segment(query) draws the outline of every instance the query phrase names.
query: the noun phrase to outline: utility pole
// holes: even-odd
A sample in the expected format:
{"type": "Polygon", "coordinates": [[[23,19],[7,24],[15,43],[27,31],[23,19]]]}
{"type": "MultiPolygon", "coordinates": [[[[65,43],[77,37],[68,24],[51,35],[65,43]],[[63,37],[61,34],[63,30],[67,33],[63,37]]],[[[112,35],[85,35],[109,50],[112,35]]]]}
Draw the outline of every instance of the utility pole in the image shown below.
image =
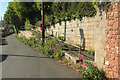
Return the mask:
{"type": "Polygon", "coordinates": [[[66,41],[66,20],[63,22],[65,22],[64,33],[64,41],[66,41]]]}
{"type": "Polygon", "coordinates": [[[45,40],[44,42],[45,36],[45,32],[44,19],[44,0],[42,0],[42,46],[44,47],[45,42],[44,44],[45,40]]]}

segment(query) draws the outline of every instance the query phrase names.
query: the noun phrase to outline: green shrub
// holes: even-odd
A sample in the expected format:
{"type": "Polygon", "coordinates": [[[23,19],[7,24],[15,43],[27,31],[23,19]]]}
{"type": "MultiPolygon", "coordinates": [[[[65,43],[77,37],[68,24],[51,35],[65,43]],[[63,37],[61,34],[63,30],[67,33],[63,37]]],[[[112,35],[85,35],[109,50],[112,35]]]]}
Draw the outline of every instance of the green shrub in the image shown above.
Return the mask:
{"type": "Polygon", "coordinates": [[[90,48],[88,52],[88,54],[96,55],[95,54],[95,50],[91,48],[90,48]]]}
{"type": "Polygon", "coordinates": [[[80,44],[76,44],[76,46],[80,47],[80,44]]]}
{"type": "Polygon", "coordinates": [[[26,18],[25,26],[25,30],[30,30],[32,27],[32,25],[31,25],[29,20],[27,19],[26,18]]]}
{"type": "Polygon", "coordinates": [[[106,75],[104,71],[100,70],[97,68],[95,63],[92,63],[87,61],[82,58],[82,61],[81,59],[79,63],[78,63],[76,67],[78,72],[81,72],[83,77],[84,78],[88,80],[106,80],[107,79],[106,75]]]}
{"type": "Polygon", "coordinates": [[[52,7],[48,9],[50,9],[48,14],[47,12],[45,18],[47,15],[47,20],[45,20],[45,22],[48,21],[52,23],[57,23],[61,21],[68,20],[70,20],[76,18],[80,19],[85,16],[87,17],[91,17],[95,16],[97,11],[96,10],[94,7],[94,5],[90,2],[66,2],[68,3],[62,2],[63,3],[57,2],[55,2],[49,5],[52,7]]]}
{"type": "Polygon", "coordinates": [[[43,48],[42,43],[42,41],[35,40],[37,39],[33,37],[32,37],[29,39],[28,39],[24,37],[19,37],[17,36],[18,39],[26,44],[27,44],[43,52],[50,57],[58,59],[62,57],[64,54],[60,46],[60,44],[58,40],[56,39],[58,38],[54,38],[52,39],[48,38],[45,40],[45,44],[43,48]]]}
{"type": "Polygon", "coordinates": [[[13,27],[17,36],[18,32],[19,34],[19,32],[18,28],[14,25],[13,27]]]}
{"type": "Polygon", "coordinates": [[[64,37],[62,36],[58,36],[58,39],[63,40],[64,40],[64,37]]]}
{"type": "Polygon", "coordinates": [[[41,21],[37,21],[35,25],[38,26],[39,26],[43,23],[41,21]]]}
{"type": "Polygon", "coordinates": [[[64,55],[64,53],[63,53],[61,48],[60,45],[59,40],[58,42],[57,38],[52,38],[54,39],[47,39],[45,44],[44,47],[44,52],[51,57],[57,58],[58,59],[64,55]]]}
{"type": "Polygon", "coordinates": [[[60,48],[56,49],[56,50],[54,54],[54,57],[58,59],[63,56],[64,56],[64,54],[61,48],[60,48]]]}
{"type": "Polygon", "coordinates": [[[93,17],[95,16],[97,12],[97,8],[101,8],[99,9],[105,8],[103,9],[107,10],[110,4],[110,2],[102,2],[100,3],[93,0],[93,2],[57,2],[49,3],[45,3],[45,11],[47,11],[45,15],[45,23],[47,26],[47,22],[50,22],[51,24],[58,23],[61,21],[69,20],[74,19],[76,18],[81,20],[82,18],[86,16],[87,17],[93,17]]]}

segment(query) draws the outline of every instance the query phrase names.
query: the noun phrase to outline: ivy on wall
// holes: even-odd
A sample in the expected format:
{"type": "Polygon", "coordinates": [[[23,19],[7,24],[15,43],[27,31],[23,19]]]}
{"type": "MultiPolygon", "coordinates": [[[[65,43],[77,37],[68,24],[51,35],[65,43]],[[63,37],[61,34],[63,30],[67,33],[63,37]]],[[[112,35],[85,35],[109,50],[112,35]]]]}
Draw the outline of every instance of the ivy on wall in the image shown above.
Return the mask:
{"type": "Polygon", "coordinates": [[[104,2],[100,3],[96,2],[52,2],[51,4],[45,3],[45,5],[48,4],[46,5],[50,7],[44,9],[48,9],[46,10],[45,11],[45,16],[46,14],[45,19],[46,17],[45,22],[47,25],[48,23],[48,22],[52,24],[60,22],[66,20],[76,19],[75,18],[81,19],[81,18],[86,16],[87,17],[92,17],[96,15],[97,11],[97,7],[101,9],[102,8],[104,7],[106,11],[110,3],[108,2],[104,2]]]}
{"type": "Polygon", "coordinates": [[[50,9],[52,9],[48,11],[50,11],[49,14],[45,12],[47,16],[44,17],[48,19],[48,20],[45,20],[46,25],[47,23],[47,21],[50,21],[51,24],[61,22],[59,21],[74,19],[75,18],[79,18],[79,19],[85,16],[90,17],[97,15],[96,14],[96,10],[92,4],[93,3],[87,2],[61,2],[63,3],[57,2],[53,2],[50,9]]]}

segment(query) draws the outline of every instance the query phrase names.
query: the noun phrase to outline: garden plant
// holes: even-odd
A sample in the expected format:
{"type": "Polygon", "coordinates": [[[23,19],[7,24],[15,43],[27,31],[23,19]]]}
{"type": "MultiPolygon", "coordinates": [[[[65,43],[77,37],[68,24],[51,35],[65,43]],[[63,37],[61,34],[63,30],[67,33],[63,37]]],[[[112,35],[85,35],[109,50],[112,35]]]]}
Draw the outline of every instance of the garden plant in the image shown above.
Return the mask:
{"type": "Polygon", "coordinates": [[[106,75],[104,71],[98,69],[95,63],[90,62],[85,59],[86,58],[83,54],[82,56],[81,54],[80,59],[79,61],[81,61],[77,63],[79,64],[76,65],[77,72],[81,72],[83,77],[84,78],[88,80],[106,80],[107,79],[106,75]]]}
{"type": "Polygon", "coordinates": [[[19,37],[17,36],[18,39],[28,45],[34,48],[35,49],[42,51],[42,52],[50,57],[58,59],[62,57],[64,54],[61,48],[61,46],[59,42],[56,38],[50,39],[49,38],[45,40],[45,44],[43,48],[42,43],[42,41],[41,40],[37,40],[37,38],[33,37],[32,37],[29,39],[28,39],[23,36],[24,37],[19,37]]]}

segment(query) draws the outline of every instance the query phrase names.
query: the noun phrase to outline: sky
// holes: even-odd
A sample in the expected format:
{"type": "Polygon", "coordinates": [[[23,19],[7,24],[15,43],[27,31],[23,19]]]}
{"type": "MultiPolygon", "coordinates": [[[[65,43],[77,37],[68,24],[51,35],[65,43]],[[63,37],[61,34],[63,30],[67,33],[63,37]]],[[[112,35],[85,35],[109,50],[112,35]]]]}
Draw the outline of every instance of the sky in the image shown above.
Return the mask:
{"type": "Polygon", "coordinates": [[[13,0],[0,0],[0,21],[1,19],[1,15],[2,17],[2,21],[3,19],[4,15],[7,9],[8,3],[9,2],[13,0]]]}
{"type": "MultiPolygon", "coordinates": [[[[2,19],[7,9],[7,6],[8,6],[8,2],[1,2],[0,7],[2,9],[0,10],[0,18],[2,16],[2,19]]],[[[0,19],[1,19],[1,18],[0,19]]]]}

